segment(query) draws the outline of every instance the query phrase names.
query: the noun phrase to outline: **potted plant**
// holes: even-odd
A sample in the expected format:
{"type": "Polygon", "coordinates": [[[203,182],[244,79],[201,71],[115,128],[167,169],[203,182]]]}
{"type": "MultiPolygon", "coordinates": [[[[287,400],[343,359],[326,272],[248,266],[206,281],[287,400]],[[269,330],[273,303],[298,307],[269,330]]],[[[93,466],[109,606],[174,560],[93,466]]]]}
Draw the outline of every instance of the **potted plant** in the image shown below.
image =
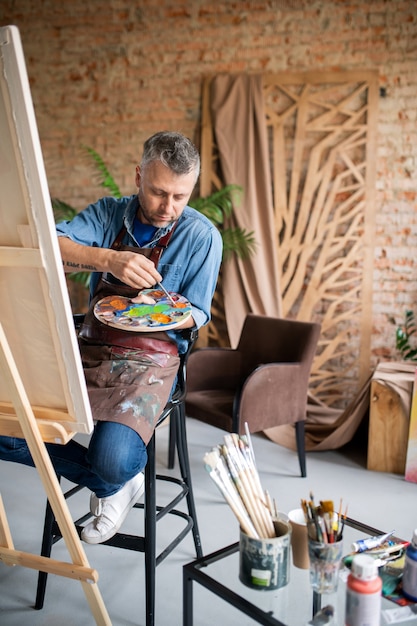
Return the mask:
{"type": "Polygon", "coordinates": [[[390,321],[396,325],[395,337],[396,339],[396,348],[400,353],[403,360],[417,361],[417,348],[413,347],[410,340],[417,331],[417,327],[414,313],[410,310],[406,310],[404,316],[404,323],[398,326],[392,317],[390,321]]]}

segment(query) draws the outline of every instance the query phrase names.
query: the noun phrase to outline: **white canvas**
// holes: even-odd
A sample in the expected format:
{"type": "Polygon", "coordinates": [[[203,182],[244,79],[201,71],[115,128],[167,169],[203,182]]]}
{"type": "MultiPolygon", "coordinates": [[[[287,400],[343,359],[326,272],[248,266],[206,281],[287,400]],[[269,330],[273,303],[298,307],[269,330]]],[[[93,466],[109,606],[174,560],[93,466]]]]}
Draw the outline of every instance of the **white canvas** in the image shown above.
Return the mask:
{"type": "MultiPolygon", "coordinates": [[[[90,433],[93,426],[89,402],[73,323],[70,303],[56,234],[53,214],[24,58],[18,29],[13,26],[0,27],[0,290],[0,322],[31,406],[38,420],[60,422],[68,431],[90,433]]],[[[4,376],[0,376],[0,418],[13,412],[11,392],[4,376]]]]}

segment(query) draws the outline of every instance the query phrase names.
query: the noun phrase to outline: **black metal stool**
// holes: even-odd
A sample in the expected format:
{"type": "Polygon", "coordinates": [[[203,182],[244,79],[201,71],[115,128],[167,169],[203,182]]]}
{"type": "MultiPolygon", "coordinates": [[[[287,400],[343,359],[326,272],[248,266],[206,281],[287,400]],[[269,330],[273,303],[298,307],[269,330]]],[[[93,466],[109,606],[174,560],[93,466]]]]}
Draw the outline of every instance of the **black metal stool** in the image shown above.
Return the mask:
{"type": "MultiPolygon", "coordinates": [[[[188,357],[197,338],[197,331],[186,330],[181,333],[187,338],[189,345],[187,352],[182,356],[175,390],[158,421],[159,426],[169,415],[170,419],[170,429],[175,432],[174,442],[177,450],[181,479],[166,475],[156,474],[155,443],[155,432],[147,447],[148,461],[145,468],[145,492],[144,503],[137,503],[133,507],[144,509],[144,531],[142,536],[125,534],[120,532],[102,544],[145,553],[146,617],[146,626],[153,626],[155,622],[155,602],[156,568],[175,548],[185,537],[192,530],[196,554],[198,558],[203,557],[192,488],[185,423],[186,367],[188,357]],[[167,514],[176,515],[184,520],[184,527],[160,553],[156,555],[156,523],[167,514]],[[178,494],[163,506],[156,505],[156,484],[158,480],[173,483],[178,487],[178,494]],[[176,507],[186,497],[188,512],[179,511],[176,507]]],[[[54,544],[62,538],[51,507],[47,501],[41,552],[42,556],[50,556],[54,544]]],[[[43,609],[48,573],[39,572],[35,609],[43,609]]],[[[92,518],[90,512],[75,521],[76,530],[80,536],[84,522],[92,518]]],[[[85,487],[75,486],[63,495],[68,498],[85,487]]],[[[171,449],[169,459],[169,465],[174,462],[171,449]]]]}

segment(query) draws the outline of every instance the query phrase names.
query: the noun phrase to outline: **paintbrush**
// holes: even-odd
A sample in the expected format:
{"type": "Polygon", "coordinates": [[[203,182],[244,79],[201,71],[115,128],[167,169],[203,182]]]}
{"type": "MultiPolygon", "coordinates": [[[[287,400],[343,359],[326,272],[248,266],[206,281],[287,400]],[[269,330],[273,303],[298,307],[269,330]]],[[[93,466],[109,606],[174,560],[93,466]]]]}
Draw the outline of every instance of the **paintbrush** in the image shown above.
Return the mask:
{"type": "Polygon", "coordinates": [[[264,538],[275,536],[275,530],[270,513],[268,516],[268,508],[264,492],[261,485],[259,476],[253,462],[253,458],[248,445],[243,438],[239,437],[235,432],[224,437],[228,456],[236,465],[239,476],[244,484],[246,492],[252,504],[252,508],[251,517],[253,513],[252,521],[259,530],[260,536],[264,538]]]}
{"type": "MultiPolygon", "coordinates": [[[[314,540],[319,541],[323,541],[323,534],[321,526],[319,520],[318,514],[313,500],[309,500],[307,504],[310,514],[311,520],[309,524],[307,524],[308,531],[311,531],[314,527],[316,537],[310,537],[314,540]]],[[[310,492],[310,496],[312,495],[310,492]]]]}
{"type": "Polygon", "coordinates": [[[334,531],[333,527],[334,515],[334,505],[332,500],[324,501],[320,499],[320,513],[323,518],[328,539],[329,544],[334,542],[334,531]]]}
{"type": "Polygon", "coordinates": [[[345,522],[347,515],[348,510],[348,506],[346,506],[345,511],[345,512],[342,517],[342,522],[340,530],[338,530],[337,541],[339,541],[342,539],[345,522]]]}
{"type": "Polygon", "coordinates": [[[264,491],[262,487],[259,475],[253,461],[253,457],[247,444],[246,445],[241,437],[238,441],[240,456],[241,456],[244,470],[247,474],[255,499],[260,503],[257,507],[263,522],[266,534],[263,536],[268,537],[272,537],[276,536],[275,529],[271,517],[267,515],[268,509],[264,491]]]}
{"type": "Polygon", "coordinates": [[[225,451],[230,462],[235,465],[237,474],[241,480],[247,499],[245,502],[250,516],[260,536],[263,537],[274,536],[268,534],[267,527],[264,518],[264,512],[257,499],[257,492],[253,482],[253,478],[247,465],[247,460],[243,454],[239,444],[243,443],[235,433],[224,437],[225,443],[225,451]],[[249,500],[250,506],[247,505],[249,500]]]}
{"type": "Polygon", "coordinates": [[[303,511],[306,524],[312,521],[312,517],[311,517],[309,509],[307,505],[307,501],[305,499],[301,499],[301,507],[303,511]]]}
{"type": "Polygon", "coordinates": [[[336,538],[337,537],[341,528],[342,514],[342,504],[343,500],[344,499],[340,498],[339,510],[338,511],[337,517],[337,521],[334,526],[334,530],[336,534],[336,538]]]}
{"type": "Polygon", "coordinates": [[[256,538],[260,538],[252,523],[243,505],[229,476],[226,468],[217,450],[214,449],[210,452],[205,454],[204,459],[206,469],[226,500],[238,520],[240,525],[247,535],[256,538]]]}
{"type": "Polygon", "coordinates": [[[163,285],[159,282],[157,282],[158,287],[162,290],[169,300],[174,307],[176,307],[176,303],[175,302],[169,293],[163,285]]]}
{"type": "Polygon", "coordinates": [[[225,444],[222,448],[222,454],[225,459],[234,483],[249,516],[260,538],[264,536],[264,530],[257,514],[256,503],[253,493],[246,477],[239,466],[238,459],[232,456],[229,452],[225,444]]]}
{"type": "Polygon", "coordinates": [[[245,428],[245,432],[246,438],[249,448],[252,459],[253,464],[256,468],[256,464],[254,450],[250,433],[249,427],[247,422],[245,422],[244,426],[245,428]]]}

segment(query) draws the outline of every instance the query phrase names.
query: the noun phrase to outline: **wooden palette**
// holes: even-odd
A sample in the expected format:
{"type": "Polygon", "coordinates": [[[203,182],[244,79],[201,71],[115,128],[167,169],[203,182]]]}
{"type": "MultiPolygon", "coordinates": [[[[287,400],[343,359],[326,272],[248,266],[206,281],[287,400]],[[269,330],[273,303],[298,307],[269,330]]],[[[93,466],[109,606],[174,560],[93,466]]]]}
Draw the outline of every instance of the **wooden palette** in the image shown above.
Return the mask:
{"type": "Polygon", "coordinates": [[[170,301],[163,291],[158,289],[148,289],[140,292],[143,294],[149,296],[155,300],[155,304],[134,303],[130,298],[115,295],[106,297],[97,302],[94,308],[94,314],[99,321],[115,328],[123,330],[138,332],[160,331],[174,329],[184,323],[191,315],[191,304],[186,298],[174,292],[169,293],[175,303],[175,307],[170,301]]]}

